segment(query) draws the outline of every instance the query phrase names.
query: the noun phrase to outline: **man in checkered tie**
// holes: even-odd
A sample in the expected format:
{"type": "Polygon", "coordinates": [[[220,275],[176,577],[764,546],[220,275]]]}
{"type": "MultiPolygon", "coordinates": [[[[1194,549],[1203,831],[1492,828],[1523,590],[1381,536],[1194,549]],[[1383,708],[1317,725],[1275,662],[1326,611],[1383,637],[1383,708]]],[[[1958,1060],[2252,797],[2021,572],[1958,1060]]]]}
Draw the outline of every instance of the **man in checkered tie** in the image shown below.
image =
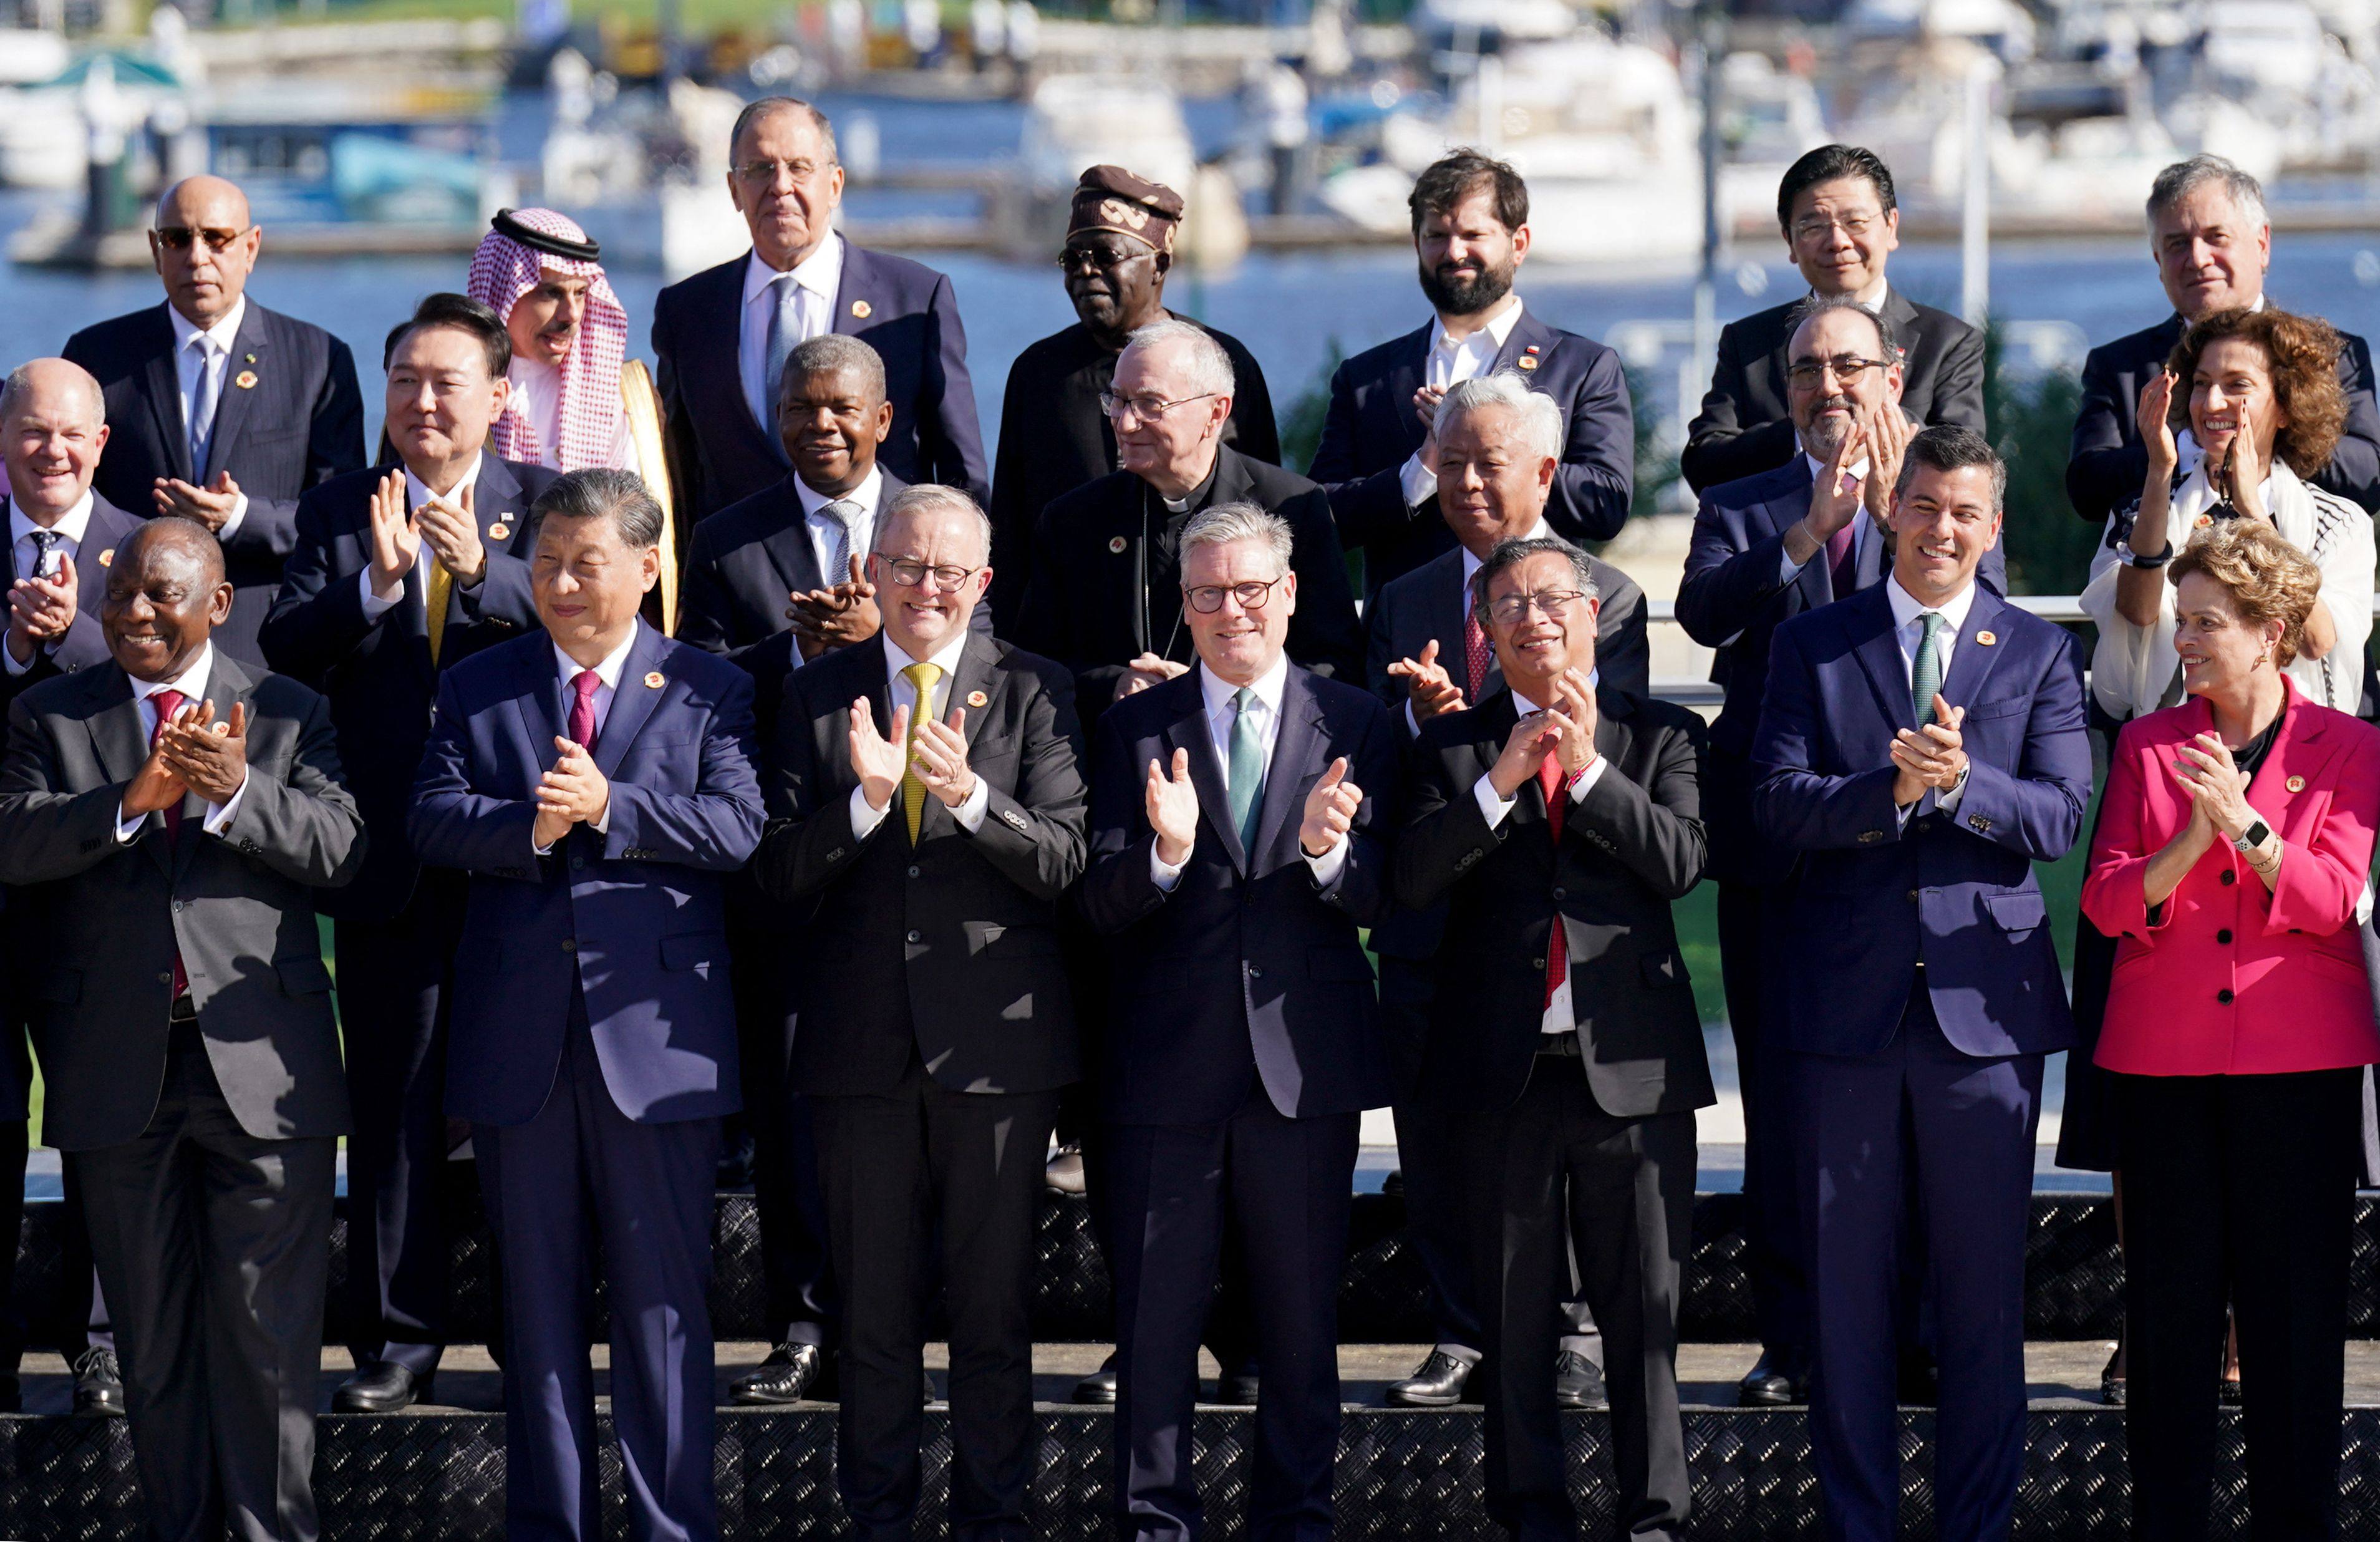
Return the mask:
{"type": "Polygon", "coordinates": [[[1443,967],[1463,989],[1441,992],[1431,1006],[1422,1074],[1451,1108],[1485,1355],[1494,1370],[1485,1421],[1487,1500],[1492,1519],[1526,1542],[1574,1537],[1553,1378],[1568,1237],[1604,1346],[1621,1536],[1682,1536],[1690,1494],[1675,1378],[1674,1346],[1696,1161],[1694,1111],[1715,1101],[1699,1022],[1670,909],[1700,880],[1706,854],[1697,781],[1703,726],[1689,710],[1618,692],[1597,678],[1597,582],[1584,554],[1555,539],[1505,541],[1477,569],[1471,592],[1509,687],[1478,707],[1429,719],[1409,757],[1410,809],[1397,845],[1395,896],[1408,909],[1444,904],[1443,967]]]}

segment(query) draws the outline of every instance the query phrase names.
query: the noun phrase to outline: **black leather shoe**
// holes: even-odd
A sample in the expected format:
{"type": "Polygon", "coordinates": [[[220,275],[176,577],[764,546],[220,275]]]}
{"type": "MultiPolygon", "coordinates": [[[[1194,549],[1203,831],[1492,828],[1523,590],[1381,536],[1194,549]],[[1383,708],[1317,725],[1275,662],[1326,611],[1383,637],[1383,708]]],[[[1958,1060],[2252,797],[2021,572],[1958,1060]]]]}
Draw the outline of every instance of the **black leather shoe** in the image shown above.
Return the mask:
{"type": "Polygon", "coordinates": [[[1237,1369],[1225,1369],[1219,1374],[1216,1383],[1215,1403],[1226,1406],[1253,1406],[1257,1402],[1260,1386],[1258,1374],[1253,1366],[1245,1366],[1237,1369]]]}
{"type": "Polygon", "coordinates": [[[1938,1366],[1930,1359],[1909,1358],[1902,1360],[1899,1367],[1897,1393],[1899,1402],[1904,1406],[1936,1406],[1938,1401],[1939,1384],[1938,1366]]]}
{"type": "Polygon", "coordinates": [[[1111,1353],[1102,1363],[1099,1368],[1078,1381],[1073,1390],[1070,1402],[1079,1405],[1114,1405],[1118,1399],[1118,1378],[1114,1356],[1111,1353]]]}
{"type": "Polygon", "coordinates": [[[2242,1405],[2243,1398],[2240,1379],[2235,1377],[2225,1377],[2218,1379],[2218,1405],[2225,1407],[2239,1407],[2242,1405]]]}
{"type": "Polygon", "coordinates": [[[73,1410],[77,1416],[102,1417],[123,1417],[126,1414],[125,1393],[115,1352],[106,1347],[91,1346],[74,1361],[72,1368],[76,1378],[73,1410]]]}
{"type": "Polygon", "coordinates": [[[1555,1364],[1555,1400],[1560,1408],[1583,1410],[1606,1408],[1609,1404],[1602,1372],[1591,1360],[1577,1352],[1564,1351],[1558,1354],[1555,1364]]]}
{"type": "Polygon", "coordinates": [[[1745,1407],[1779,1407],[1806,1403],[1806,1378],[1791,1369],[1782,1358],[1764,1353],[1758,1362],[1739,1382],[1739,1404],[1745,1407]]]}
{"type": "Polygon", "coordinates": [[[18,1377],[14,1374],[0,1376],[0,1414],[15,1414],[22,1411],[21,1389],[18,1377]]]}
{"type": "Polygon", "coordinates": [[[714,1180],[716,1189],[722,1190],[740,1190],[752,1185],[757,1155],[755,1139],[748,1130],[723,1147],[716,1163],[714,1180]]]}
{"type": "Polygon", "coordinates": [[[332,1403],[333,1412],[346,1414],[393,1414],[428,1399],[433,1378],[417,1377],[407,1366],[382,1361],[355,1373],[334,1391],[332,1403]]]}
{"type": "Polygon", "coordinates": [[[1460,1402],[1474,1365],[1434,1347],[1412,1377],[1388,1384],[1384,1395],[1388,1404],[1418,1407],[1447,1407],[1460,1402]]]}
{"type": "Polygon", "coordinates": [[[788,1342],[776,1346],[759,1366],[733,1380],[729,1390],[730,1402],[740,1405],[781,1405],[832,1396],[830,1365],[820,1346],[800,1342],[788,1342]]]}
{"type": "Polygon", "coordinates": [[[2127,1404],[2127,1377],[2118,1367],[2123,1364],[2123,1353],[2120,1342],[2102,1373],[2100,1380],[2100,1395],[2103,1402],[2111,1406],[2121,1407],[2127,1404]]]}

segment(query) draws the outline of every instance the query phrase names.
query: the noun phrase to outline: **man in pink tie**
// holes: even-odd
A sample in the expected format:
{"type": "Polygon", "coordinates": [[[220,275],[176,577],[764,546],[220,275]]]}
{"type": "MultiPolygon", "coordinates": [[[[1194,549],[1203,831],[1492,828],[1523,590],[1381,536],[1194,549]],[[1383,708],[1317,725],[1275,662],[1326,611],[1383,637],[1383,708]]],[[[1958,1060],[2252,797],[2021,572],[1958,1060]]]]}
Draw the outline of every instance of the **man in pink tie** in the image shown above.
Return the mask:
{"type": "Polygon", "coordinates": [[[1552,1360],[1569,1281],[1564,1245],[1573,1238],[1584,1293],[1603,1334],[1620,1536],[1667,1538],[1683,1536],[1690,1492],[1675,1379],[1674,1345],[1695,1171],[1694,1111],[1715,1101],[1700,1026],[1670,909],[1701,878],[1706,847],[1697,787],[1702,723],[1686,709],[1597,686],[1597,583],[1586,556],[1555,539],[1507,540],[1480,564],[1471,592],[1508,688],[1476,708],[1435,716],[1424,725],[1410,759],[1411,807],[1395,855],[1395,897],[1407,909],[1445,906],[1441,965],[1463,988],[1440,993],[1430,1007],[1421,1075],[1451,1112],[1486,1360],[1494,1367],[1486,1415],[1486,1486],[1489,1516],[1523,1542],[1575,1538],[1579,1528],[1566,1491],[1552,1360]]]}

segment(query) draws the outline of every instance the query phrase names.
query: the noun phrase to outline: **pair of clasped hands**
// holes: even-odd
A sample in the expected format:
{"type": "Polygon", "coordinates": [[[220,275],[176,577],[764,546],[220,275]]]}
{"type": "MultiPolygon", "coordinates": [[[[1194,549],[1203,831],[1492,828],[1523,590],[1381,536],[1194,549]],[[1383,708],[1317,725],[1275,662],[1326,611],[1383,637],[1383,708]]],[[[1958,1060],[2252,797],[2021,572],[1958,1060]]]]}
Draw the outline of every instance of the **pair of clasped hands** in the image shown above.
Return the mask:
{"type": "Polygon", "coordinates": [[[247,776],[244,703],[234,703],[227,722],[213,722],[213,702],[210,699],[183,706],[162,726],[149,753],[122,796],[122,809],[128,820],[179,807],[188,793],[218,808],[238,793],[247,776]]]}
{"type": "Polygon", "coordinates": [[[47,576],[35,575],[16,580],[9,589],[6,645],[19,665],[30,665],[38,650],[55,645],[66,637],[79,614],[79,588],[77,572],[72,557],[60,549],[56,571],[47,576]]]}
{"type": "Polygon", "coordinates": [[[955,811],[974,795],[978,781],[968,764],[965,707],[953,707],[946,722],[938,722],[927,711],[913,739],[910,733],[911,707],[903,704],[892,710],[889,736],[876,731],[871,704],[862,697],[852,702],[847,741],[851,764],[868,807],[879,811],[887,807],[907,773],[914,770],[925,790],[955,811]]]}
{"type": "Polygon", "coordinates": [[[882,624],[876,586],[866,577],[863,556],[854,552],[848,559],[848,579],[829,588],[788,591],[790,626],[804,662],[811,662],[824,653],[866,640],[878,633],[882,624]]]}

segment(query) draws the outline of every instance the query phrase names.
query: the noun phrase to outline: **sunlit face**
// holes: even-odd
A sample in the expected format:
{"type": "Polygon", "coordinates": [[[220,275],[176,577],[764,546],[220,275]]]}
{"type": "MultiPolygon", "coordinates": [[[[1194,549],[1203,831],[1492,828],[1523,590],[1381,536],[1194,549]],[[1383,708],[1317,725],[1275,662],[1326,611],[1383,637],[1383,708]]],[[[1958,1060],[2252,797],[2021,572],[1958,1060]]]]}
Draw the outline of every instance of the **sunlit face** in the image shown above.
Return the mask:
{"type": "Polygon", "coordinates": [[[965,632],[992,579],[984,522],[966,509],[930,504],[892,516],[880,529],[867,566],[888,635],[914,659],[925,659],[965,632]]]}
{"type": "Polygon", "coordinates": [[[2228,190],[2218,181],[2201,184],[2155,218],[2152,235],[2153,255],[2168,301],[2186,322],[2221,310],[2252,307],[2262,295],[2270,255],[2270,225],[2247,224],[2228,190]]]}
{"type": "Polygon", "coordinates": [[[88,491],[108,438],[103,404],[88,377],[71,366],[59,361],[32,367],[29,383],[0,429],[0,462],[5,462],[11,499],[37,522],[45,525],[70,511],[88,491]]]}
{"type": "Polygon", "coordinates": [[[410,468],[443,467],[466,460],[480,451],[509,397],[509,382],[489,373],[487,351],[480,338],[457,327],[440,325],[416,328],[400,340],[389,361],[385,400],[386,428],[393,444],[410,468]]]}
{"type": "Polygon", "coordinates": [[[558,367],[566,360],[578,339],[592,280],[544,269],[538,285],[518,297],[505,322],[515,355],[544,365],[558,367]]]}
{"type": "Polygon", "coordinates": [[[1861,417],[1901,399],[1903,373],[1898,359],[1885,359],[1879,329],[1864,312],[1832,309],[1808,319],[1797,329],[1788,347],[1788,406],[1802,445],[1810,455],[1828,462],[1840,449],[1861,417]],[[1866,367],[1880,360],[1884,368],[1866,367]]]}
{"type": "Polygon", "coordinates": [[[1202,394],[1193,381],[1188,362],[1189,342],[1170,338],[1148,346],[1131,346],[1120,356],[1111,391],[1126,407],[1111,418],[1123,468],[1148,479],[1170,477],[1194,481],[1201,478],[1230,410],[1229,395],[1202,394]]]}
{"type": "Polygon", "coordinates": [[[803,481],[815,491],[837,496],[857,486],[874,466],[879,446],[888,435],[893,409],[856,368],[844,368],[803,371],[788,368],[783,375],[779,406],[779,431],[783,444],[803,481]]]}
{"type": "Polygon", "coordinates": [[[1506,226],[1496,212],[1493,186],[1483,184],[1465,195],[1445,212],[1425,212],[1415,237],[1421,285],[1436,310],[1448,315],[1473,315],[1500,302],[1509,291],[1531,245],[1531,230],[1525,223],[1516,229],[1506,226]]]}
{"type": "Polygon", "coordinates": [[[152,682],[178,679],[204,647],[212,629],[228,620],[234,591],[227,580],[209,581],[208,563],[195,543],[175,532],[151,527],[121,545],[107,568],[99,611],[101,627],[115,661],[133,678],[152,682]]]}
{"type": "Polygon", "coordinates": [[[2244,429],[2260,465],[2270,466],[2275,443],[2289,420],[2276,395],[2269,355],[2261,343],[2240,337],[2219,338],[2202,349],[2189,386],[2189,409],[2192,431],[2212,467],[2220,467],[2230,452],[2234,440],[2244,429]]]}
{"type": "Polygon", "coordinates": [[[2193,695],[2225,695],[2240,687],[2265,658],[2272,655],[2286,627],[2278,619],[2257,625],[2242,616],[2229,589],[2202,571],[2184,576],[2177,586],[2175,647],[2180,659],[2185,690],[2193,695]]]}
{"type": "Polygon", "coordinates": [[[1898,248],[1898,210],[1887,212],[1876,186],[1864,176],[1850,176],[1815,184],[1795,197],[1786,232],[1790,256],[1813,291],[1821,296],[1864,296],[1884,278],[1888,256],[1898,248]]]}
{"type": "Polygon", "coordinates": [[[1281,656],[1295,605],[1296,576],[1283,568],[1266,541],[1250,539],[1196,545],[1183,561],[1184,610],[1199,658],[1217,679],[1246,686],[1267,674],[1281,656]],[[1200,590],[1220,590],[1218,609],[1207,613],[1198,608],[1210,598],[1200,590]]]}
{"type": "Polygon", "coordinates": [[[1442,516],[1463,548],[1481,559],[1503,540],[1526,536],[1537,527],[1559,465],[1555,457],[1536,452],[1527,442],[1517,414],[1506,407],[1491,407],[1454,415],[1440,413],[1437,425],[1439,503],[1442,516]]]}
{"type": "Polygon", "coordinates": [[[1558,553],[1542,552],[1498,572],[1488,585],[1486,624],[1499,663],[1508,682],[1533,692],[1539,700],[1550,699],[1550,686],[1569,669],[1586,674],[1594,668],[1598,601],[1587,596],[1572,562],[1558,553]]]}
{"type": "Polygon", "coordinates": [[[1994,507],[1993,473],[1987,466],[1968,466],[1947,471],[1920,463],[1910,472],[1906,488],[1892,502],[1888,522],[1894,537],[1894,575],[1907,592],[1929,606],[1953,599],[1970,585],[1983,557],[1998,540],[2002,519],[1994,507]]]}
{"type": "Polygon", "coordinates": [[[1060,261],[1066,292],[1082,324],[1097,332],[1113,334],[1156,304],[1162,285],[1163,268],[1158,254],[1148,244],[1114,231],[1080,231],[1067,239],[1060,261]]]}
{"type": "Polygon", "coordinates": [[[540,519],[530,560],[531,597],[540,620],[557,645],[575,658],[600,658],[617,646],[632,628],[644,596],[659,582],[659,546],[631,547],[622,540],[617,522],[607,515],[575,518],[548,514],[540,519]]]}
{"type": "Polygon", "coordinates": [[[175,310],[195,325],[207,330],[220,322],[238,302],[261,249],[261,228],[251,225],[248,201],[236,186],[216,176],[189,177],[169,191],[157,211],[157,225],[148,234],[152,261],[175,310]]]}
{"type": "Polygon", "coordinates": [[[785,272],[809,255],[827,236],[844,185],[844,172],[808,111],[788,107],[771,111],[749,125],[737,141],[727,176],[732,200],[745,218],[755,250],[769,266],[785,272]]]}

